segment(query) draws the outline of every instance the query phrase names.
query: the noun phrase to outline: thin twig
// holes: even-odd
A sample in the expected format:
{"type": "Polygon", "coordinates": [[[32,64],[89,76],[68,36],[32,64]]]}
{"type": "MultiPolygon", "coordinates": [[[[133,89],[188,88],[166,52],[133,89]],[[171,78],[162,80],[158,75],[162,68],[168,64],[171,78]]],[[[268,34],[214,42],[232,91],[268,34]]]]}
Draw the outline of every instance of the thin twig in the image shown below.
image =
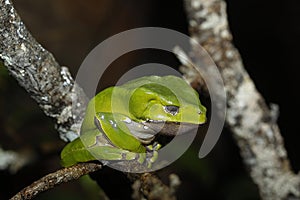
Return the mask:
{"type": "Polygon", "coordinates": [[[56,172],[49,174],[36,181],[30,185],[23,189],[10,199],[11,200],[28,200],[33,198],[42,192],[46,191],[61,184],[65,182],[69,182],[77,179],[84,175],[85,175],[98,170],[102,168],[102,164],[88,163],[81,163],[70,167],[61,169],[56,171],[56,172]]]}

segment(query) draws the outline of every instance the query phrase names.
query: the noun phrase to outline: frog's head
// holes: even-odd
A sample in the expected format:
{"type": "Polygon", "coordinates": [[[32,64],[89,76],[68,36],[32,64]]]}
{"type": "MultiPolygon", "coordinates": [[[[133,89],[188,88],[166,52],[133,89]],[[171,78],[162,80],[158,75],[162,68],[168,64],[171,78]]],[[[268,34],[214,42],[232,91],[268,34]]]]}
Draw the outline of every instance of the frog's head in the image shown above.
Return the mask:
{"type": "Polygon", "coordinates": [[[154,81],[150,81],[134,90],[130,98],[129,105],[130,112],[134,118],[138,119],[142,119],[149,122],[175,122],[195,124],[201,124],[205,123],[206,119],[206,109],[200,102],[199,97],[197,92],[182,79],[177,77],[171,76],[159,77],[155,76],[151,76],[151,79],[155,79],[154,81]]]}

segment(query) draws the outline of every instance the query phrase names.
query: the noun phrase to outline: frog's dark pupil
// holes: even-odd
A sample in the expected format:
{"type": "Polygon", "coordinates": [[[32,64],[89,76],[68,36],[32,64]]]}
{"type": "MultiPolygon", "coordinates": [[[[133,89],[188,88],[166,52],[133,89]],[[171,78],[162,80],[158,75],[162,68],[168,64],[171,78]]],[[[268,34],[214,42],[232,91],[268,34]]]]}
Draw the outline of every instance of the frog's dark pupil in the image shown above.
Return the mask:
{"type": "Polygon", "coordinates": [[[173,115],[176,115],[179,111],[179,107],[178,106],[168,105],[169,106],[165,106],[165,110],[168,114],[169,113],[173,115]]]}

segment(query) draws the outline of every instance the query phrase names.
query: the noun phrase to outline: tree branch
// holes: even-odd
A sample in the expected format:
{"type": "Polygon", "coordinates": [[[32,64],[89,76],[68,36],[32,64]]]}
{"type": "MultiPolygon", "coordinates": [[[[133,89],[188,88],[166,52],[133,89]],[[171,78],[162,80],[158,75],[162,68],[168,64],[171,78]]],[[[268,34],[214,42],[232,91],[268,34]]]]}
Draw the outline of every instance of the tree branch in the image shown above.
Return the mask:
{"type": "Polygon", "coordinates": [[[65,182],[69,182],[77,179],[84,175],[85,175],[98,170],[102,168],[102,164],[88,163],[81,163],[70,167],[61,169],[47,175],[36,181],[30,185],[23,189],[10,199],[11,200],[26,200],[34,198],[36,196],[42,192],[46,191],[59,185],[65,182]]]}
{"type": "Polygon", "coordinates": [[[83,91],[74,81],[66,67],[60,67],[58,63],[54,59],[53,55],[43,48],[32,36],[26,28],[13,6],[10,0],[0,0],[0,57],[12,76],[17,80],[20,85],[26,89],[31,96],[39,105],[46,115],[54,119],[56,123],[56,127],[60,134],[60,136],[64,141],[72,140],[79,135],[79,130],[84,113],[85,106],[88,101],[83,91]]]}
{"type": "MultiPolygon", "coordinates": [[[[232,36],[229,30],[228,25],[226,11],[226,3],[222,0],[185,0],[185,6],[188,17],[191,37],[195,39],[206,49],[217,65],[223,78],[227,95],[227,111],[226,122],[240,148],[240,152],[245,164],[249,170],[253,180],[257,185],[259,189],[261,197],[266,200],[293,199],[300,199],[300,177],[292,172],[283,141],[276,120],[276,114],[268,108],[263,98],[256,89],[253,82],[244,68],[239,52],[236,50],[232,43],[232,36]]],[[[201,59],[197,53],[195,46],[190,54],[193,60],[201,59]]],[[[193,76],[198,77],[197,72],[195,71],[193,76]]]]}

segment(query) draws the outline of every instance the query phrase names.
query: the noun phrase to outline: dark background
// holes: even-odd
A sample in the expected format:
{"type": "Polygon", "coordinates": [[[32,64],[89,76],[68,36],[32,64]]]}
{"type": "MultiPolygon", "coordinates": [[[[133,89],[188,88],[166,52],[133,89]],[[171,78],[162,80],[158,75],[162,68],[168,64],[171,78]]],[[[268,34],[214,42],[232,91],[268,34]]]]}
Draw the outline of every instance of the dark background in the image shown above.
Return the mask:
{"type": "MultiPolygon", "coordinates": [[[[230,27],[234,38],[234,43],[241,53],[245,66],[257,87],[268,103],[277,103],[280,107],[280,116],[278,121],[293,168],[296,172],[300,169],[298,125],[298,114],[300,110],[298,104],[299,80],[298,76],[300,36],[300,8],[299,1],[289,1],[227,0],[227,7],[230,27]]],[[[14,0],[15,6],[28,28],[39,42],[54,55],[60,64],[68,66],[74,76],[81,63],[90,50],[102,41],[115,34],[131,28],[147,26],[156,26],[169,28],[188,34],[187,20],[180,0],[145,0],[141,1],[133,0],[90,0],[86,1],[76,0],[25,0],[14,0]]],[[[11,174],[7,171],[0,171],[0,199],[6,199],[28,184],[42,176],[59,168],[59,153],[65,144],[59,139],[50,119],[44,116],[38,107],[7,73],[5,69],[0,68],[0,144],[3,149],[16,149],[20,152],[38,152],[32,163],[15,174],[11,174]]],[[[233,140],[230,133],[225,129],[219,141],[211,153],[205,158],[200,160],[196,157],[201,143],[196,140],[187,153],[175,163],[160,172],[161,177],[166,178],[169,173],[175,173],[180,176],[182,183],[178,193],[179,199],[228,199],[232,200],[249,199],[258,199],[258,192],[248,175],[239,155],[239,150],[233,140]]],[[[150,52],[138,52],[125,55],[112,64],[110,72],[116,76],[108,75],[111,80],[103,80],[103,87],[113,84],[113,78],[117,78],[117,74],[135,65],[154,61],[177,67],[179,63],[175,58],[162,52],[154,51],[150,52]]],[[[81,182],[77,181],[69,184],[65,184],[38,197],[37,199],[97,199],[97,192],[81,182]]],[[[117,180],[111,182],[110,188],[116,193],[122,189],[117,180]]]]}

